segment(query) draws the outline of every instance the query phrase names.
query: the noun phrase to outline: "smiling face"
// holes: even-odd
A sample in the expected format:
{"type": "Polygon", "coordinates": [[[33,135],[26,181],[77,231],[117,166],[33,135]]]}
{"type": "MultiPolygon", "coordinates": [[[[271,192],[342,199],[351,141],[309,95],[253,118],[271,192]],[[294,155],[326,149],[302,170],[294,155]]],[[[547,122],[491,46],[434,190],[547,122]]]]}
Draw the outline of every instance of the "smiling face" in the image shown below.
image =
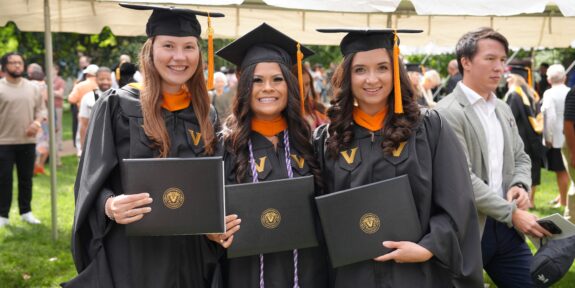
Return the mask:
{"type": "Polygon", "coordinates": [[[477,53],[470,59],[465,57],[461,58],[461,61],[464,72],[463,79],[463,83],[483,97],[487,99],[496,89],[503,74],[507,57],[505,47],[498,41],[491,39],[482,39],[477,42],[477,53]]]}
{"type": "Polygon", "coordinates": [[[388,51],[381,48],[356,53],[352,61],[351,68],[351,89],[360,109],[366,113],[372,115],[380,111],[387,106],[389,96],[393,87],[393,66],[388,51]]]}
{"type": "Polygon", "coordinates": [[[288,97],[288,92],[287,83],[278,63],[269,62],[257,63],[254,71],[250,106],[254,117],[261,120],[273,120],[280,116],[287,105],[288,97]]]}
{"type": "Polygon", "coordinates": [[[99,88],[102,92],[106,91],[111,88],[112,82],[111,73],[107,71],[98,71],[100,72],[96,74],[96,81],[99,88]]]}
{"type": "Polygon", "coordinates": [[[153,44],[153,63],[161,78],[162,91],[173,93],[177,93],[181,88],[194,74],[198,67],[200,52],[197,38],[192,36],[184,37],[180,37],[161,35],[157,35],[153,44]]]}

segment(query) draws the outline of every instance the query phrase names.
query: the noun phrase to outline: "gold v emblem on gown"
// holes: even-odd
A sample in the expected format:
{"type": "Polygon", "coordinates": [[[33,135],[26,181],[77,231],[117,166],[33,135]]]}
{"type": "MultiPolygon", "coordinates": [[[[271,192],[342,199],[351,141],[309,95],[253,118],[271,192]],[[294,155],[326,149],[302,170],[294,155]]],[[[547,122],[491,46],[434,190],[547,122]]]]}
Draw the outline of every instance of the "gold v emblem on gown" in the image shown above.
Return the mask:
{"type": "Polygon", "coordinates": [[[195,130],[189,129],[188,129],[192,139],[194,145],[197,146],[198,146],[199,142],[201,138],[201,133],[193,131],[195,130]]]}
{"type": "Polygon", "coordinates": [[[406,141],[404,141],[399,144],[398,148],[393,151],[392,154],[395,157],[399,157],[404,148],[406,144],[406,141]]]}
{"type": "Polygon", "coordinates": [[[305,159],[302,157],[297,156],[299,155],[294,154],[290,154],[291,158],[296,162],[298,168],[301,169],[303,168],[305,163],[305,159]]]}
{"type": "Polygon", "coordinates": [[[259,158],[259,163],[255,163],[256,165],[256,169],[258,173],[262,173],[264,171],[266,159],[268,157],[266,156],[259,158]]]}
{"type": "Polygon", "coordinates": [[[355,160],[356,155],[358,147],[355,147],[350,150],[349,149],[350,153],[347,151],[342,151],[340,152],[341,154],[344,158],[347,163],[347,164],[351,165],[355,160]]]}

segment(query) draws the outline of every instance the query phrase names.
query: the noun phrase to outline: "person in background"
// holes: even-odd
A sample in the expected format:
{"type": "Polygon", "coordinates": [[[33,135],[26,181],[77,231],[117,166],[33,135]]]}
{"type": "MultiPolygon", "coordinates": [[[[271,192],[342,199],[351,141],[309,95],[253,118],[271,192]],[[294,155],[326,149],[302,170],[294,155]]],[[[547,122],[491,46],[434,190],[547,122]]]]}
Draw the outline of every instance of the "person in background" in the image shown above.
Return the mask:
{"type": "Polygon", "coordinates": [[[73,138],[74,144],[76,148],[78,158],[81,154],[82,149],[81,145],[84,144],[80,142],[79,125],[77,124],[74,126],[74,122],[78,123],[78,116],[79,106],[83,96],[89,92],[94,90],[98,88],[96,81],[96,73],[99,67],[95,64],[91,64],[83,70],[84,74],[85,80],[76,84],[73,88],[71,92],[68,97],[68,101],[73,109],[71,108],[72,115],[75,119],[72,125],[78,129],[75,131],[73,131],[73,138]]]}
{"type": "Polygon", "coordinates": [[[482,236],[481,241],[483,268],[498,287],[533,287],[530,274],[530,267],[533,257],[530,249],[525,241],[524,233],[538,238],[552,235],[537,223],[537,217],[527,211],[529,204],[529,189],[531,181],[529,156],[525,153],[514,117],[508,105],[496,97],[495,91],[504,74],[508,51],[508,41],[504,36],[491,28],[483,27],[468,32],[460,38],[455,48],[459,68],[462,78],[452,93],[439,102],[436,108],[455,132],[457,138],[464,148],[468,168],[470,172],[482,236]]]}
{"type": "Polygon", "coordinates": [[[564,118],[563,120],[565,100],[570,89],[565,85],[566,75],[564,67],[560,64],[555,64],[550,66],[547,72],[547,81],[552,86],[543,93],[541,110],[543,114],[544,122],[544,128],[543,132],[545,144],[548,149],[546,154],[548,166],[547,170],[555,172],[559,191],[559,194],[554,201],[557,207],[566,206],[567,196],[567,191],[569,187],[570,179],[565,167],[561,150],[564,145],[565,139],[563,132],[564,118]]]}
{"type": "Polygon", "coordinates": [[[541,169],[543,165],[545,156],[543,142],[542,143],[543,121],[542,114],[538,113],[538,103],[536,99],[536,93],[528,84],[527,80],[529,76],[528,70],[523,66],[510,66],[510,71],[507,79],[508,91],[503,99],[510,107],[516,122],[519,134],[523,142],[525,151],[531,160],[531,177],[530,208],[535,208],[535,200],[536,188],[541,182],[541,169]]]}
{"type": "MultiPolygon", "coordinates": [[[[120,88],[124,86],[119,83],[122,71],[120,71],[123,64],[124,64],[128,63],[133,65],[134,66],[129,66],[135,68],[132,75],[126,75],[124,76],[131,77],[136,82],[141,82],[142,80],[142,76],[135,65],[131,63],[131,58],[130,56],[126,54],[122,54],[119,58],[119,62],[116,66],[112,71],[112,88],[120,88]]],[[[124,74],[128,74],[128,70],[124,69],[124,74]]]]}
{"type": "Polygon", "coordinates": [[[536,86],[536,90],[539,95],[543,96],[545,91],[551,87],[550,82],[549,84],[547,75],[548,71],[548,68],[551,66],[547,63],[544,62],[540,64],[538,74],[540,78],[536,86]]]}
{"type": "Polygon", "coordinates": [[[448,79],[443,92],[441,98],[438,98],[436,102],[438,102],[446,95],[450,94],[454,89],[459,81],[461,81],[462,77],[459,71],[457,60],[458,59],[452,59],[448,64],[447,70],[449,75],[449,79],[448,79]]]}
{"type": "MultiPolygon", "coordinates": [[[[34,167],[34,175],[41,174],[45,174],[45,170],[44,166],[49,156],[49,130],[48,123],[47,119],[41,122],[42,126],[40,130],[37,134],[36,145],[36,159],[34,167]]],[[[45,107],[48,103],[47,86],[45,80],[45,74],[42,67],[36,63],[30,63],[27,69],[28,79],[33,83],[38,86],[41,92],[45,107]]]]}
{"type": "Polygon", "coordinates": [[[78,70],[76,79],[76,83],[83,81],[84,77],[85,70],[91,63],[91,57],[84,55],[80,55],[78,59],[78,64],[79,70],[78,70]]]}
{"type": "Polygon", "coordinates": [[[423,81],[423,77],[422,68],[423,66],[417,63],[406,63],[405,66],[409,80],[410,80],[411,88],[414,94],[414,98],[417,104],[423,107],[429,107],[429,102],[428,104],[427,99],[424,95],[424,91],[421,84],[423,81]]]}
{"type": "Polygon", "coordinates": [[[81,101],[78,115],[79,119],[80,145],[82,148],[85,142],[86,134],[91,116],[92,109],[98,99],[103,96],[106,91],[111,88],[112,82],[112,71],[107,67],[100,67],[96,73],[96,81],[98,85],[98,89],[89,92],[83,96],[81,101]]]}
{"type": "Polygon", "coordinates": [[[118,84],[119,88],[121,88],[131,83],[141,82],[134,78],[136,72],[138,72],[136,65],[128,62],[125,63],[121,64],[119,68],[119,77],[118,84]]]}
{"type": "Polygon", "coordinates": [[[235,67],[231,67],[227,70],[226,74],[228,86],[231,89],[236,90],[237,88],[237,83],[238,81],[236,73],[236,69],[235,67]]]}
{"type": "Polygon", "coordinates": [[[58,149],[57,162],[59,166],[61,163],[59,152],[63,149],[63,129],[62,125],[63,121],[63,113],[64,93],[66,86],[66,81],[59,75],[60,67],[58,64],[54,63],[53,68],[53,77],[54,103],[56,123],[55,127],[56,141],[58,149]]]}
{"type": "Polygon", "coordinates": [[[10,224],[9,214],[12,201],[13,179],[13,170],[16,165],[18,181],[18,203],[21,220],[33,224],[41,223],[32,213],[31,203],[32,199],[33,174],[35,159],[36,134],[41,130],[42,123],[46,118],[46,109],[40,88],[23,77],[25,65],[24,58],[20,53],[11,52],[4,55],[0,60],[0,64],[5,74],[5,78],[0,79],[0,227],[10,224]]]}
{"type": "MultiPolygon", "coordinates": [[[[312,131],[317,127],[328,122],[328,118],[325,114],[327,110],[325,106],[321,101],[320,95],[317,93],[313,87],[313,78],[310,71],[304,68],[302,70],[303,84],[305,97],[304,101],[305,113],[304,117],[310,126],[312,131]]],[[[294,65],[291,69],[292,73],[297,77],[297,65],[294,65]]]]}
{"type": "Polygon", "coordinates": [[[564,217],[574,223],[575,223],[575,190],[573,186],[575,179],[575,88],[572,88],[568,93],[565,100],[563,133],[565,137],[565,144],[562,151],[566,159],[566,163],[571,182],[571,187],[567,195],[567,201],[564,213],[564,217]]]}
{"type": "Polygon", "coordinates": [[[208,92],[212,103],[218,114],[218,117],[223,125],[226,119],[231,113],[232,103],[235,96],[235,89],[231,89],[228,85],[227,79],[226,75],[222,72],[215,72],[214,75],[214,89],[208,92]]]}
{"type": "Polygon", "coordinates": [[[439,89],[441,83],[441,79],[439,73],[435,70],[430,69],[425,72],[421,83],[421,87],[423,92],[423,96],[424,96],[429,107],[432,108],[437,104],[434,100],[434,96],[436,89],[439,89]]]}

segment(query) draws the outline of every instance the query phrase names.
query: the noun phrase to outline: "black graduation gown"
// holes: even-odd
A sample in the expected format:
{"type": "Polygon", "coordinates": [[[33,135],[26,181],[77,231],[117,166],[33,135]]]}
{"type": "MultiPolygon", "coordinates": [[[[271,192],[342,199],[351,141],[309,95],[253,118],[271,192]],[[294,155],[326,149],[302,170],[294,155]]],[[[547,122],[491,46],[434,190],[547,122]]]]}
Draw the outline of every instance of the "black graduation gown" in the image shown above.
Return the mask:
{"type": "MultiPolygon", "coordinates": [[[[152,143],[144,133],[138,90],[127,86],[126,87],[108,92],[95,105],[89,126],[85,148],[79,166],[75,187],[76,206],[72,238],[72,251],[75,264],[79,275],[63,285],[67,287],[207,287],[221,279],[216,274],[217,262],[222,253],[220,247],[203,236],[141,237],[126,237],[125,226],[108,220],[104,212],[105,201],[109,196],[123,194],[119,166],[121,159],[130,158],[149,158],[158,156],[157,151],[150,149],[152,143]]],[[[162,110],[171,143],[169,157],[200,157],[204,149],[202,140],[198,141],[199,125],[191,104],[188,108],[173,112],[162,110]]],[[[213,123],[217,123],[217,117],[213,107],[210,116],[213,123]]]]}
{"type": "MultiPolygon", "coordinates": [[[[519,134],[524,144],[524,150],[531,160],[532,170],[532,185],[540,185],[540,170],[543,164],[544,156],[544,147],[542,143],[542,135],[536,132],[530,122],[529,118],[535,119],[537,113],[533,97],[527,96],[529,103],[527,106],[523,101],[521,95],[514,91],[509,91],[506,100],[506,102],[510,107],[516,121],[519,134]]],[[[524,91],[528,88],[522,87],[520,88],[524,91]]]]}
{"type": "MultiPolygon", "coordinates": [[[[288,178],[285,160],[283,140],[283,132],[278,135],[277,151],[269,140],[257,132],[252,132],[250,137],[253,145],[253,152],[257,165],[264,168],[258,175],[259,182],[288,178]],[[266,159],[263,164],[260,159],[266,155],[266,159]]],[[[318,247],[298,249],[298,272],[299,286],[303,288],[318,288],[327,287],[328,283],[327,268],[328,263],[324,244],[318,247]]],[[[223,276],[226,288],[252,288],[259,287],[260,264],[258,255],[223,260],[223,276]]],[[[266,288],[292,288],[294,284],[294,264],[293,253],[291,250],[275,253],[264,254],[264,279],[266,288]]],[[[231,153],[225,153],[224,159],[227,184],[236,184],[233,168],[235,160],[231,153]]],[[[304,161],[302,169],[292,158],[291,164],[294,177],[311,175],[309,165],[304,161]]],[[[301,153],[290,144],[290,153],[296,155],[301,161],[301,153]]],[[[242,183],[251,183],[253,178],[251,171],[242,183]]],[[[321,233],[319,226],[317,231],[321,233]]]]}
{"type": "MultiPolygon", "coordinates": [[[[329,158],[325,150],[325,141],[328,136],[327,126],[322,126],[316,130],[314,143],[323,173],[324,186],[326,194],[387,179],[402,175],[408,175],[421,226],[424,230],[424,237],[417,243],[432,252],[434,256],[428,262],[411,264],[398,264],[393,261],[381,262],[370,260],[348,265],[335,269],[333,279],[336,288],[345,287],[379,288],[387,287],[483,287],[479,229],[468,169],[464,152],[447,122],[443,121],[435,111],[429,110],[424,115],[398,156],[384,155],[381,144],[383,138],[381,132],[373,133],[358,125],[353,125],[354,139],[350,148],[358,148],[352,159],[350,150],[343,151],[348,157],[329,158]]],[[[394,205],[394,203],[381,203],[381,205],[394,205]]]]}

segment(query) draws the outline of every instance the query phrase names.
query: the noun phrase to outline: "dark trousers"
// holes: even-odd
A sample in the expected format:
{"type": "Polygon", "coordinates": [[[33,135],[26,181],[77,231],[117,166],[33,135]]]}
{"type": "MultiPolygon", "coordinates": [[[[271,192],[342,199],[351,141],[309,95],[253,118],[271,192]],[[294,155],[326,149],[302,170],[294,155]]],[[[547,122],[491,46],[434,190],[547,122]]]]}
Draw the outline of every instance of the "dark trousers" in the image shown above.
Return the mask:
{"type": "Polygon", "coordinates": [[[9,213],[12,200],[13,176],[13,167],[16,165],[18,181],[18,201],[20,215],[31,211],[32,189],[32,181],[35,158],[35,144],[19,144],[17,145],[0,145],[0,216],[8,218],[9,213]]]}
{"type": "Polygon", "coordinates": [[[76,136],[78,128],[78,116],[79,110],[78,106],[75,105],[77,104],[71,104],[70,107],[71,114],[72,120],[72,132],[73,146],[76,147],[76,136]]]}
{"type": "Polygon", "coordinates": [[[514,228],[508,228],[506,224],[488,218],[485,225],[484,233],[482,239],[482,249],[483,267],[493,281],[499,288],[515,287],[521,288],[530,287],[534,287],[530,275],[530,267],[533,256],[528,246],[522,238],[514,228]]]}

